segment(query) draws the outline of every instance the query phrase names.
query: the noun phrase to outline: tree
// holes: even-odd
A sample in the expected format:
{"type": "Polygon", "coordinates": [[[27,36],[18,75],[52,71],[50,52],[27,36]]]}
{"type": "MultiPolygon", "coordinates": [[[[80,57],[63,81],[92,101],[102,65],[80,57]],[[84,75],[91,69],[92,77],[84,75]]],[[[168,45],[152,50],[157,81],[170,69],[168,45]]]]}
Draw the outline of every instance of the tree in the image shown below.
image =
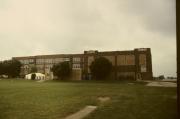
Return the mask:
{"type": "Polygon", "coordinates": [[[3,75],[7,75],[10,76],[12,71],[10,69],[11,60],[5,60],[4,62],[3,60],[2,67],[2,73],[3,75]]]}
{"type": "Polygon", "coordinates": [[[160,75],[159,78],[161,80],[165,79],[164,75],[160,75]]]}
{"type": "Polygon", "coordinates": [[[34,73],[31,75],[31,79],[34,80],[35,80],[36,76],[36,74],[34,73]]]}
{"type": "Polygon", "coordinates": [[[3,75],[8,75],[8,77],[13,77],[11,78],[18,77],[20,75],[21,65],[21,63],[17,60],[13,60],[15,59],[11,60],[6,60],[0,63],[0,74],[3,75]]]}
{"type": "Polygon", "coordinates": [[[107,77],[111,72],[112,66],[111,62],[107,59],[103,57],[98,57],[100,58],[97,58],[92,62],[90,66],[90,70],[92,74],[93,77],[97,79],[102,79],[107,77]]]}
{"type": "Polygon", "coordinates": [[[21,71],[21,66],[22,66],[20,62],[17,60],[12,60],[11,66],[10,66],[12,71],[11,74],[11,75],[13,78],[19,76],[21,71]]]}
{"type": "Polygon", "coordinates": [[[4,63],[0,62],[0,75],[3,75],[3,64],[4,63]]]}
{"type": "Polygon", "coordinates": [[[31,69],[31,73],[36,73],[37,71],[37,69],[34,65],[31,69]]]}
{"type": "Polygon", "coordinates": [[[70,76],[71,72],[71,70],[72,70],[69,62],[65,61],[66,62],[63,62],[53,66],[52,69],[51,69],[54,75],[61,79],[63,79],[70,76]]]}

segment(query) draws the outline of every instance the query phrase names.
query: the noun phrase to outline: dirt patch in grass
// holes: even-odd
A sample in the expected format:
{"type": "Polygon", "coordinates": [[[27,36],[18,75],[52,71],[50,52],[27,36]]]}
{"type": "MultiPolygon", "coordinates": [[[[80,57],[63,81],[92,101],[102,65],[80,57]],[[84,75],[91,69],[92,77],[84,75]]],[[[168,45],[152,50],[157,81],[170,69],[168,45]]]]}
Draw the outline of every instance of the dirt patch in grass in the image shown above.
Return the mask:
{"type": "Polygon", "coordinates": [[[46,80],[38,80],[37,82],[41,83],[45,81],[46,80]]]}
{"type": "Polygon", "coordinates": [[[110,100],[110,97],[99,97],[98,100],[102,103],[106,102],[110,100]]]}

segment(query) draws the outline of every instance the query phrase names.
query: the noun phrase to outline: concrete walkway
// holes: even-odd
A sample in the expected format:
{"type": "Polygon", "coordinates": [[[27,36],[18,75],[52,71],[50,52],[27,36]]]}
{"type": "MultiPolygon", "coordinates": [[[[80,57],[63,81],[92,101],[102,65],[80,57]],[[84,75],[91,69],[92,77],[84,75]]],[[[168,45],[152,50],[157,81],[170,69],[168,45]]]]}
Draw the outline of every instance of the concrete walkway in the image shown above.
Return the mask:
{"type": "Polygon", "coordinates": [[[177,83],[171,82],[163,82],[151,81],[153,82],[149,82],[146,86],[151,86],[164,87],[177,87],[177,83]]]}
{"type": "Polygon", "coordinates": [[[86,106],[85,108],[69,116],[63,119],[82,119],[89,114],[94,111],[97,107],[98,106],[86,106]]]}

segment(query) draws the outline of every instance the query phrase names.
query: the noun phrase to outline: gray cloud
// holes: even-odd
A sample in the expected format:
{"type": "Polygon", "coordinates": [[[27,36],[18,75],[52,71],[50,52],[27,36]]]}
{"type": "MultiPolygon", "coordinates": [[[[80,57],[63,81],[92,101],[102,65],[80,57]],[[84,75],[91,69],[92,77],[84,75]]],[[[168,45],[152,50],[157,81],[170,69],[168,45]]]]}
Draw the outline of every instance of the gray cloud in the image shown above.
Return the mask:
{"type": "Polygon", "coordinates": [[[175,35],[175,25],[176,27],[175,18],[175,0],[155,0],[139,0],[133,1],[135,0],[129,0],[128,2],[129,6],[128,9],[128,13],[132,13],[133,14],[138,16],[136,17],[140,17],[141,21],[144,22],[144,25],[147,29],[153,31],[151,32],[156,32],[160,33],[160,32],[164,35],[175,35]],[[132,2],[129,2],[130,1],[132,2]]]}

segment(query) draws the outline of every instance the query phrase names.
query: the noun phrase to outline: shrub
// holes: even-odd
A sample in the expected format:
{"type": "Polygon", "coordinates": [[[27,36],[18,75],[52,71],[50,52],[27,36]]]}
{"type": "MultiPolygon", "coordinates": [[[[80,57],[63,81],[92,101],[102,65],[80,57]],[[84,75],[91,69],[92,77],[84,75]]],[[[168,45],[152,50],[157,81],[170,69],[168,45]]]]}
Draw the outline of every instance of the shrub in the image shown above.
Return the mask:
{"type": "Polygon", "coordinates": [[[161,80],[165,79],[164,75],[160,75],[159,78],[161,80]]]}
{"type": "Polygon", "coordinates": [[[30,72],[32,73],[36,73],[37,72],[37,68],[34,66],[32,67],[30,72]]]}
{"type": "Polygon", "coordinates": [[[36,74],[34,73],[31,75],[31,79],[34,80],[35,80],[36,76],[36,74]]]}

